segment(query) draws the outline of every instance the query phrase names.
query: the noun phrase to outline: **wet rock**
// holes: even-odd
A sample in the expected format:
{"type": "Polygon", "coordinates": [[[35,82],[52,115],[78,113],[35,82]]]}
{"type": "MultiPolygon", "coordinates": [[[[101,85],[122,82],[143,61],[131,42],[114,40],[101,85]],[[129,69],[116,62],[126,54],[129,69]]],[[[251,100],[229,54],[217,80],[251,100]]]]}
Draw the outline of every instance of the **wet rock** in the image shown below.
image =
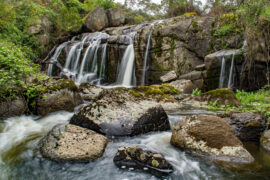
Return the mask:
{"type": "Polygon", "coordinates": [[[45,115],[49,113],[63,110],[72,112],[76,106],[82,103],[83,101],[82,97],[80,95],[77,87],[72,80],[68,79],[64,80],[59,80],[48,86],[44,93],[41,94],[36,100],[36,114],[44,116],[45,115]]]}
{"type": "Polygon", "coordinates": [[[125,16],[124,12],[120,9],[116,8],[112,8],[108,9],[106,13],[107,13],[108,20],[109,22],[109,26],[112,27],[119,26],[125,23],[125,16]]]}
{"type": "Polygon", "coordinates": [[[180,93],[191,94],[196,87],[192,82],[191,80],[187,80],[181,79],[183,80],[177,80],[170,83],[173,86],[178,89],[180,93]]]}
{"type": "Polygon", "coordinates": [[[229,89],[225,88],[221,88],[221,89],[212,90],[202,94],[200,96],[196,97],[196,100],[203,101],[205,101],[210,102],[210,101],[214,103],[216,101],[221,105],[239,106],[240,104],[240,103],[236,97],[233,91],[229,89]]]}
{"type": "Polygon", "coordinates": [[[38,45],[44,45],[45,46],[49,44],[50,40],[50,36],[49,35],[45,33],[46,34],[43,34],[38,37],[38,42],[37,40],[38,45]]]}
{"type": "Polygon", "coordinates": [[[101,93],[103,90],[103,88],[96,86],[92,85],[89,83],[82,83],[79,88],[79,89],[81,93],[81,95],[83,99],[88,101],[96,99],[101,93]]]}
{"type": "Polygon", "coordinates": [[[0,101],[0,119],[4,119],[13,116],[19,116],[23,114],[28,110],[28,106],[26,100],[22,97],[18,96],[20,97],[14,98],[16,99],[6,98],[6,100],[0,101]]]}
{"type": "Polygon", "coordinates": [[[163,83],[172,81],[176,79],[177,77],[177,73],[176,75],[175,71],[171,71],[169,72],[164,75],[160,77],[160,79],[163,83]]]}
{"type": "Polygon", "coordinates": [[[261,146],[267,151],[270,152],[270,130],[266,130],[262,135],[260,141],[261,146]]]}
{"type": "Polygon", "coordinates": [[[228,116],[229,117],[224,117],[224,118],[231,126],[234,131],[236,136],[242,141],[259,141],[261,135],[266,128],[267,118],[261,115],[252,113],[233,113],[228,116]]]}
{"type": "Polygon", "coordinates": [[[114,162],[116,166],[122,169],[126,169],[128,170],[132,169],[137,170],[141,170],[145,172],[148,172],[154,175],[159,176],[164,176],[168,175],[173,172],[173,168],[171,164],[169,164],[163,156],[163,155],[146,150],[144,150],[138,147],[134,146],[131,146],[127,147],[120,147],[115,157],[114,158],[114,162]]]}
{"type": "Polygon", "coordinates": [[[224,120],[216,116],[208,115],[200,115],[198,116],[190,116],[185,118],[176,124],[173,128],[171,140],[171,144],[183,150],[186,150],[190,152],[195,155],[201,156],[214,161],[216,163],[234,167],[236,165],[245,165],[250,164],[255,160],[250,154],[243,146],[240,140],[235,136],[233,131],[228,123],[224,120]]]}
{"type": "Polygon", "coordinates": [[[41,153],[44,157],[54,161],[61,162],[87,162],[91,160],[94,160],[102,156],[108,142],[107,138],[90,130],[82,128],[77,126],[61,124],[56,126],[49,132],[47,136],[43,138],[40,142],[40,149],[41,153]]]}
{"type": "Polygon", "coordinates": [[[101,96],[92,103],[80,109],[71,119],[70,123],[86,128],[94,130],[108,136],[132,136],[153,131],[161,131],[170,129],[168,118],[166,113],[161,105],[157,102],[152,99],[144,97],[143,92],[137,91],[131,89],[123,88],[118,88],[114,89],[103,90],[101,96]]]}
{"type": "Polygon", "coordinates": [[[95,8],[87,15],[85,22],[85,26],[86,24],[87,29],[93,32],[102,30],[103,29],[108,26],[108,19],[105,10],[101,7],[99,6],[95,8]]]}

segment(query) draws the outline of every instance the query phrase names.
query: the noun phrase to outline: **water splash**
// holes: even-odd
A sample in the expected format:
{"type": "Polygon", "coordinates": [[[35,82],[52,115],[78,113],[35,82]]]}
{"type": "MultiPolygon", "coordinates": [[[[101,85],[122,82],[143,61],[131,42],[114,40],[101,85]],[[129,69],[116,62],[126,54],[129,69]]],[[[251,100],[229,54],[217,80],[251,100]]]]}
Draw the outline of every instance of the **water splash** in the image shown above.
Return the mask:
{"type": "Polygon", "coordinates": [[[223,56],[222,61],[222,63],[221,68],[219,82],[219,88],[223,88],[224,83],[225,79],[225,72],[226,60],[223,56]]]}
{"type": "Polygon", "coordinates": [[[231,65],[230,70],[228,83],[227,88],[232,88],[233,86],[233,76],[234,66],[234,62],[235,54],[233,54],[232,57],[231,65]]]}
{"type": "Polygon", "coordinates": [[[149,54],[149,50],[150,46],[151,38],[152,31],[150,31],[148,35],[147,45],[146,48],[144,60],[143,65],[142,75],[141,84],[143,87],[145,84],[145,79],[146,71],[148,70],[147,65],[148,58],[149,54]]]}

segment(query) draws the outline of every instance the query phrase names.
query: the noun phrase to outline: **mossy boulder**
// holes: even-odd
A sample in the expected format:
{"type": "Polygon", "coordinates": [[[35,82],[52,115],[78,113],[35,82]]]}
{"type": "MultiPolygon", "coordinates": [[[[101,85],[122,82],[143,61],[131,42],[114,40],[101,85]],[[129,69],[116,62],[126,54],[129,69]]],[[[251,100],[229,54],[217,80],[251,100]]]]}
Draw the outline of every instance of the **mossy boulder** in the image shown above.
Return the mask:
{"type": "Polygon", "coordinates": [[[56,126],[49,132],[47,136],[43,138],[40,142],[40,149],[41,153],[44,157],[54,161],[61,162],[86,162],[97,159],[102,156],[108,142],[107,138],[90,130],[73,125],[67,124],[68,125],[62,124],[56,126]]]}
{"type": "Polygon", "coordinates": [[[235,136],[233,131],[228,123],[224,120],[216,116],[208,115],[200,115],[198,116],[190,116],[185,118],[177,123],[173,128],[171,140],[171,144],[183,150],[185,150],[195,155],[201,156],[214,161],[214,162],[226,164],[229,166],[235,167],[235,165],[245,165],[250,164],[255,160],[250,154],[243,146],[240,140],[235,136]]]}
{"type": "Polygon", "coordinates": [[[9,118],[7,117],[15,116],[19,116],[27,112],[28,108],[27,102],[24,97],[20,96],[19,96],[14,99],[10,98],[6,98],[5,100],[0,101],[0,119],[9,118]]]}
{"type": "Polygon", "coordinates": [[[239,106],[240,104],[240,103],[236,97],[233,91],[229,89],[225,88],[221,88],[221,89],[212,90],[205,93],[202,93],[200,96],[196,97],[196,100],[202,101],[213,102],[213,103],[217,101],[218,104],[222,105],[239,106]]]}
{"type": "Polygon", "coordinates": [[[132,169],[137,170],[141,170],[145,172],[148,172],[156,176],[160,177],[165,176],[173,172],[173,168],[171,164],[167,162],[163,155],[158,153],[152,152],[148,150],[144,150],[136,146],[129,146],[127,147],[122,147],[118,148],[118,152],[114,158],[114,162],[117,167],[128,170],[132,168],[132,169]]]}
{"type": "Polygon", "coordinates": [[[70,123],[99,132],[108,136],[132,136],[153,131],[158,131],[169,130],[170,127],[167,115],[159,101],[171,100],[175,99],[168,99],[166,93],[167,92],[174,93],[171,89],[165,85],[166,86],[159,86],[160,88],[139,87],[131,89],[121,87],[112,89],[104,89],[101,93],[94,101],[94,102],[80,109],[71,119],[70,123]]]}
{"type": "Polygon", "coordinates": [[[43,90],[37,98],[32,101],[34,111],[36,114],[44,116],[45,115],[52,112],[59,111],[63,110],[72,112],[76,106],[82,103],[83,101],[78,88],[73,81],[69,79],[64,79],[66,80],[61,80],[53,82],[45,87],[44,86],[43,90]]]}
{"type": "Polygon", "coordinates": [[[229,123],[234,131],[236,136],[242,141],[254,141],[258,142],[262,134],[266,128],[267,124],[267,118],[259,114],[251,113],[232,113],[228,114],[220,115],[222,117],[229,123]]]}

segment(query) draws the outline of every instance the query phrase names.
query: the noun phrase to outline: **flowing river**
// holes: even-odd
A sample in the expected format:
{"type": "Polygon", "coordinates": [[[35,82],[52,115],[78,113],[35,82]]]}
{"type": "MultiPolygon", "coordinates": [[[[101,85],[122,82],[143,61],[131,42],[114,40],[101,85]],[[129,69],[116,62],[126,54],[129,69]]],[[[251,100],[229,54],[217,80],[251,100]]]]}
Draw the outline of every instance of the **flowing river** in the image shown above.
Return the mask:
{"type": "MultiPolygon", "coordinates": [[[[85,163],[58,163],[47,160],[41,157],[37,148],[39,140],[51,130],[54,125],[61,123],[68,123],[74,113],[60,111],[49,115],[45,117],[29,116],[13,117],[0,122],[0,180],[7,180],[11,179],[20,180],[99,180],[115,179],[124,180],[140,180],[145,179],[150,180],[158,179],[150,174],[137,171],[125,171],[117,168],[113,162],[113,158],[116,153],[119,146],[137,145],[144,148],[164,154],[166,159],[172,164],[175,170],[167,179],[183,180],[234,179],[269,179],[270,160],[270,156],[263,151],[256,144],[246,144],[247,149],[251,152],[257,162],[259,170],[244,172],[233,172],[227,171],[218,167],[212,163],[204,161],[200,158],[194,157],[170,145],[171,132],[155,132],[133,137],[114,139],[109,143],[103,156],[99,159],[93,162],[85,163]]],[[[185,109],[169,112],[168,113],[171,125],[182,119],[184,117],[191,114],[211,114],[212,112],[202,110],[197,110],[189,107],[185,109]]]]}

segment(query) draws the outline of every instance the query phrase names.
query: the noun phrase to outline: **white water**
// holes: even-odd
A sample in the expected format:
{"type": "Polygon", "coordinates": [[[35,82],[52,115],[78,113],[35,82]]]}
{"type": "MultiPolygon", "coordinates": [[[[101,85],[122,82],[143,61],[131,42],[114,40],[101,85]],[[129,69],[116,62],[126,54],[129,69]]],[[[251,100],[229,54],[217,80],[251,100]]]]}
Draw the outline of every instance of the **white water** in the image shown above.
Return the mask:
{"type": "Polygon", "coordinates": [[[126,48],[126,49],[123,57],[121,62],[119,71],[116,84],[118,85],[125,86],[129,86],[136,85],[136,83],[132,82],[134,77],[134,73],[135,69],[134,64],[135,56],[133,43],[126,48]]]}
{"type": "MultiPolygon", "coordinates": [[[[156,180],[158,179],[150,174],[137,171],[125,171],[117,168],[113,162],[113,158],[117,152],[118,147],[125,146],[134,145],[163,154],[168,161],[172,164],[175,170],[173,174],[166,179],[198,180],[203,179],[223,179],[218,169],[213,165],[208,165],[199,159],[195,158],[176,148],[170,145],[171,132],[155,132],[137,136],[118,139],[112,139],[109,143],[102,157],[93,162],[85,163],[56,163],[44,159],[38,155],[35,155],[35,148],[40,138],[44,136],[55,125],[61,123],[67,123],[70,118],[72,117],[73,113],[61,112],[57,112],[40,119],[33,116],[26,116],[11,118],[4,121],[2,132],[0,134],[0,156],[6,159],[3,166],[0,163],[0,179],[37,179],[41,180],[54,179],[64,180],[65,179],[91,179],[95,180],[104,179],[127,179],[131,180],[144,179],[149,179],[156,180]],[[11,154],[8,158],[6,152],[17,149],[21,152],[15,155],[11,154]],[[24,149],[19,145],[24,144],[24,149]]],[[[178,121],[184,116],[180,114],[177,121],[177,116],[174,116],[173,122],[178,121]]]]}
{"type": "Polygon", "coordinates": [[[232,88],[233,86],[233,78],[234,64],[234,60],[235,54],[233,54],[231,64],[230,70],[228,83],[227,88],[232,88]]]}
{"type": "Polygon", "coordinates": [[[106,79],[105,78],[106,62],[107,45],[108,44],[104,44],[102,48],[103,48],[102,57],[102,59],[100,67],[100,71],[99,76],[98,85],[101,85],[102,80],[106,79]]]}
{"type": "Polygon", "coordinates": [[[52,76],[53,70],[53,63],[57,62],[57,60],[62,51],[63,48],[67,46],[68,42],[66,42],[62,43],[62,44],[58,46],[54,54],[50,60],[51,64],[49,64],[48,72],[48,76],[52,76]]]}
{"type": "Polygon", "coordinates": [[[221,68],[219,82],[219,88],[223,88],[225,77],[225,69],[226,61],[224,57],[222,59],[222,63],[221,68]]]}
{"type": "Polygon", "coordinates": [[[0,133],[0,163],[4,164],[8,161],[12,161],[19,158],[20,154],[26,149],[31,148],[28,144],[28,142],[41,138],[57,124],[62,123],[66,123],[72,117],[73,113],[65,112],[56,112],[58,113],[53,113],[47,116],[40,119],[34,116],[27,116],[15,117],[5,120],[2,126],[4,126],[3,130],[0,133]],[[16,153],[12,151],[17,151],[16,154],[17,156],[14,157],[14,153],[16,153]]]}
{"type": "Polygon", "coordinates": [[[148,35],[147,45],[146,48],[144,60],[143,65],[142,75],[141,84],[143,87],[145,84],[145,79],[146,71],[148,70],[147,65],[149,53],[149,49],[150,47],[151,37],[152,31],[150,31],[148,35]]]}

